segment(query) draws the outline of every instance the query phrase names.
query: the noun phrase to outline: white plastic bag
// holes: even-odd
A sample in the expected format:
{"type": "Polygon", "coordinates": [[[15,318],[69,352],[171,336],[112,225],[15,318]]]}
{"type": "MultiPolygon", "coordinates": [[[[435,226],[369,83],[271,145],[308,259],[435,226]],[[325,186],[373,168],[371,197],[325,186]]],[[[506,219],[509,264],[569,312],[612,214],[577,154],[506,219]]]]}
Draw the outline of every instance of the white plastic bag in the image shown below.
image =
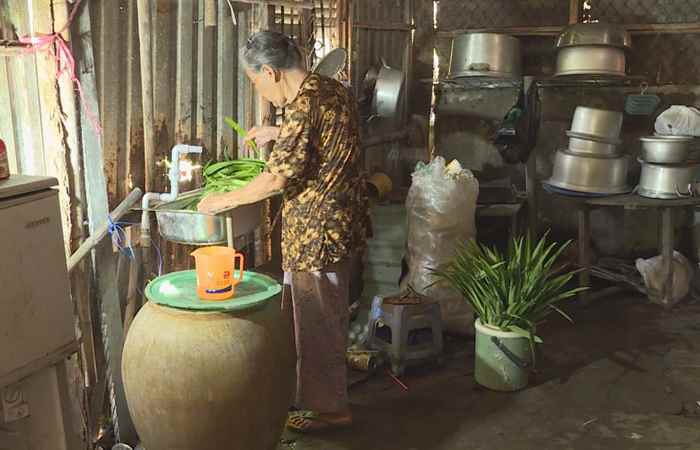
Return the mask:
{"type": "Polygon", "coordinates": [[[659,134],[694,136],[700,136],[700,112],[697,108],[680,105],[673,105],[659,115],[655,122],[655,131],[659,134]]]}
{"type": "Polygon", "coordinates": [[[643,278],[649,299],[651,302],[660,304],[666,306],[673,306],[688,295],[690,287],[690,282],[693,272],[692,267],[688,261],[681,253],[674,251],[672,264],[673,270],[672,286],[670,299],[664,299],[662,296],[662,291],[664,280],[662,256],[658,256],[647,259],[640,258],[636,260],[636,267],[643,278]]]}
{"type": "Polygon", "coordinates": [[[458,161],[454,160],[447,167],[444,158],[438,156],[428,164],[419,162],[412,176],[412,183],[406,200],[407,212],[407,249],[406,260],[408,271],[401,284],[402,291],[410,287],[418,293],[440,302],[444,328],[450,332],[464,334],[473,333],[473,312],[461,295],[448,286],[444,281],[437,282],[431,271],[450,261],[454,256],[457,244],[476,237],[475,215],[476,205],[479,190],[478,181],[470,171],[462,168],[458,161]]]}

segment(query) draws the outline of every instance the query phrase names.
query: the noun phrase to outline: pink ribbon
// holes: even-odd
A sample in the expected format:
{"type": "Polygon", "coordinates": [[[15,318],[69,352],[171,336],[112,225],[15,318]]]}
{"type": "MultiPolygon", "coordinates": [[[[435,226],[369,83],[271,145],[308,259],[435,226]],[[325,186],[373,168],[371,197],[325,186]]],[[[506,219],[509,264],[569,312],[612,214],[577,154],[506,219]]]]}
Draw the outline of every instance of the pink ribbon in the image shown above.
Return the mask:
{"type": "Polygon", "coordinates": [[[61,35],[71,24],[77,12],[82,0],[78,0],[72,9],[67,22],[60,31],[50,34],[38,34],[34,36],[25,36],[19,38],[19,42],[30,45],[23,52],[33,54],[46,51],[53,57],[57,64],[56,78],[59,78],[66,73],[75,86],[80,98],[85,114],[98,136],[102,135],[102,129],[96,114],[89,107],[85,99],[81,83],[76,74],[76,62],[69,45],[61,35]]]}

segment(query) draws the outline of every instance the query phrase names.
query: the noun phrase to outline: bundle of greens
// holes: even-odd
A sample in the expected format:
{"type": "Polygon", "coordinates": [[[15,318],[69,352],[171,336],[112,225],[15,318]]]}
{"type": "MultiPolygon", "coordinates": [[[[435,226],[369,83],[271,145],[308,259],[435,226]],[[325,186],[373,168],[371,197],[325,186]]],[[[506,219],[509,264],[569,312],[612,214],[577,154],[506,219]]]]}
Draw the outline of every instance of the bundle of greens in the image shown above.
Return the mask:
{"type": "Polygon", "coordinates": [[[265,167],[265,161],[254,159],[240,159],[215,162],[209,162],[204,168],[203,173],[205,182],[202,190],[199,195],[195,196],[185,205],[183,209],[196,210],[199,203],[205,196],[214,193],[220,193],[229,192],[242,187],[246,185],[262,172],[265,167]]]}
{"type": "MultiPolygon", "coordinates": [[[[203,172],[204,178],[203,188],[199,195],[192,197],[183,207],[183,209],[196,211],[199,203],[205,196],[214,193],[220,193],[229,192],[247,185],[250,181],[261,173],[265,167],[265,162],[260,159],[229,159],[219,162],[211,161],[205,165],[203,172]]],[[[224,122],[230,127],[244,140],[247,134],[246,130],[230,117],[225,117],[224,122]]],[[[260,153],[254,141],[247,141],[251,148],[260,158],[260,153]]]]}

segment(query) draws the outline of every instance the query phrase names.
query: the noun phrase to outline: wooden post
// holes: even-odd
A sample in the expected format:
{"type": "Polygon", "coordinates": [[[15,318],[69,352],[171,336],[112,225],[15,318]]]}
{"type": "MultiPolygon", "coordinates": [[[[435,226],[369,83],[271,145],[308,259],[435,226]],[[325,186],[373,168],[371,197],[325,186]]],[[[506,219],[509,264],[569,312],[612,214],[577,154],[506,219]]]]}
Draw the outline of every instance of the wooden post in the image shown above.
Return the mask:
{"type": "MultiPolygon", "coordinates": [[[[251,99],[249,103],[249,96],[252,100],[252,84],[244,72],[242,64],[239,63],[237,73],[237,121],[247,128],[252,124],[248,121],[249,111],[249,104],[253,104],[251,99]]],[[[250,32],[249,22],[250,22],[249,11],[240,11],[238,14],[238,42],[244,46],[250,32]]],[[[236,135],[237,143],[237,157],[242,158],[246,156],[247,152],[241,138],[236,135]]]]}
{"type": "Polygon", "coordinates": [[[215,149],[212,121],[214,116],[212,90],[213,86],[214,62],[215,54],[214,27],[207,27],[204,18],[206,13],[204,1],[199,1],[198,5],[197,40],[197,48],[196,59],[197,63],[196,84],[196,137],[200,140],[209,156],[215,149]]]}
{"type": "MultiPolygon", "coordinates": [[[[127,407],[121,373],[121,360],[124,336],[116,282],[116,259],[113,253],[111,241],[102,241],[95,252],[94,257],[97,294],[101,301],[103,339],[107,362],[107,373],[115,434],[120,441],[135,444],[137,436],[127,407]]],[[[91,234],[96,233],[107,221],[109,210],[107,195],[107,182],[103,168],[104,160],[100,138],[86,116],[84,110],[81,110],[81,135],[83,143],[85,183],[88,215],[88,224],[91,234]]],[[[78,71],[84,94],[85,106],[98,115],[98,105],[89,8],[91,3],[85,3],[84,8],[78,19],[80,41],[76,59],[81,63],[78,71]]]]}
{"type": "Polygon", "coordinates": [[[122,67],[113,67],[113,62],[122,60],[121,50],[125,30],[120,26],[121,6],[119,0],[99,3],[99,46],[96,54],[99,95],[100,116],[103,124],[103,130],[102,141],[105,160],[104,162],[107,179],[107,189],[110,205],[114,206],[119,201],[118,168],[119,152],[119,133],[123,128],[117,125],[124,120],[119,106],[123,93],[124,78],[122,74],[122,67]]]}
{"type": "Polygon", "coordinates": [[[191,63],[194,57],[193,39],[194,21],[194,0],[180,0],[177,5],[176,70],[175,103],[175,134],[177,142],[189,142],[193,137],[192,120],[192,93],[193,72],[191,63]]]}
{"type": "Polygon", "coordinates": [[[579,16],[581,5],[581,0],[570,0],[569,5],[570,3],[569,10],[569,24],[574,24],[579,22],[579,16]]]}
{"type": "Polygon", "coordinates": [[[126,102],[125,125],[123,140],[123,148],[128,150],[126,160],[126,178],[120,181],[124,184],[123,191],[128,192],[135,187],[142,187],[145,191],[145,154],[144,129],[140,72],[140,49],[138,33],[137,0],[129,0],[128,7],[127,29],[126,80],[125,92],[128,97],[126,102]]]}
{"type": "Polygon", "coordinates": [[[141,84],[144,131],[145,169],[145,192],[154,192],[156,187],[155,183],[156,173],[156,157],[154,125],[153,83],[152,46],[152,36],[153,30],[151,17],[150,0],[138,0],[137,5],[140,52],[141,84]]]}
{"type": "Polygon", "coordinates": [[[226,146],[230,156],[235,156],[234,150],[236,139],[233,131],[224,122],[224,116],[232,116],[237,122],[238,120],[234,113],[234,104],[235,94],[234,75],[237,69],[237,56],[234,37],[235,32],[230,11],[225,1],[220,1],[218,6],[217,35],[217,50],[218,58],[216,78],[217,105],[216,120],[216,136],[217,158],[221,160],[226,146]]]}

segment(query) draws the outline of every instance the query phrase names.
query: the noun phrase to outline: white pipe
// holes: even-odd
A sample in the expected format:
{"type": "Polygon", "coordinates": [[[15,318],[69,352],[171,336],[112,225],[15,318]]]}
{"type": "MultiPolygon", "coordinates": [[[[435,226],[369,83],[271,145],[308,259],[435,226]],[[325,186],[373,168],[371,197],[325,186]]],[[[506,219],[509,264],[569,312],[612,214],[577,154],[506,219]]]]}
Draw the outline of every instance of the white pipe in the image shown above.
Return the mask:
{"type": "Polygon", "coordinates": [[[177,144],[172,148],[171,155],[171,163],[169,172],[170,188],[170,192],[161,194],[159,198],[162,202],[168,202],[176,200],[179,194],[180,162],[180,155],[190,153],[202,153],[202,147],[183,144],[177,144]]]}
{"type": "Polygon", "coordinates": [[[141,245],[145,247],[150,247],[151,240],[150,231],[149,208],[152,201],[170,202],[176,200],[179,195],[180,161],[180,155],[190,153],[202,153],[202,147],[183,144],[177,144],[172,148],[171,155],[171,163],[168,175],[170,182],[170,193],[147,193],[142,196],[141,240],[141,245]]]}
{"type": "Polygon", "coordinates": [[[144,247],[150,247],[151,245],[150,225],[149,214],[149,208],[151,201],[158,200],[161,194],[157,193],[145,193],[142,198],[142,202],[141,233],[141,245],[144,247]]]}

